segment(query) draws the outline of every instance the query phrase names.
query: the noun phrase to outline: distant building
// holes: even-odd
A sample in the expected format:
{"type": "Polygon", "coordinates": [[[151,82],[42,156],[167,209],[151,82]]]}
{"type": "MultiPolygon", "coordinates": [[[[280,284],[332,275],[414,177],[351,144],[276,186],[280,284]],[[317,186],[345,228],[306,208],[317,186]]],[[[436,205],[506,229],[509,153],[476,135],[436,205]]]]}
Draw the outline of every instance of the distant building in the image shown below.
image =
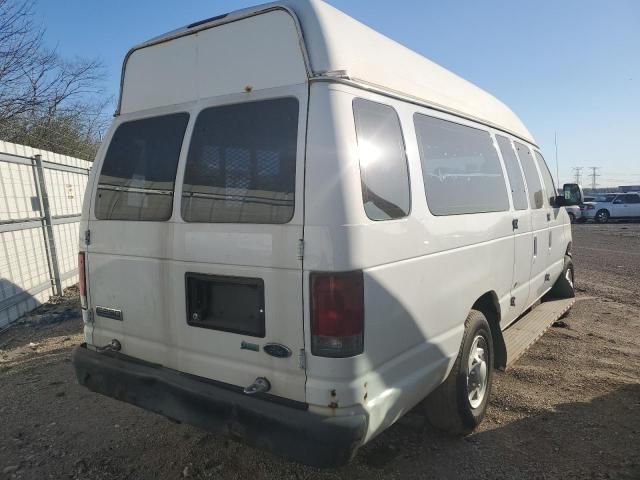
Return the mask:
{"type": "Polygon", "coordinates": [[[619,186],[618,189],[622,192],[636,192],[640,191],[640,185],[628,185],[626,186],[619,186]]]}

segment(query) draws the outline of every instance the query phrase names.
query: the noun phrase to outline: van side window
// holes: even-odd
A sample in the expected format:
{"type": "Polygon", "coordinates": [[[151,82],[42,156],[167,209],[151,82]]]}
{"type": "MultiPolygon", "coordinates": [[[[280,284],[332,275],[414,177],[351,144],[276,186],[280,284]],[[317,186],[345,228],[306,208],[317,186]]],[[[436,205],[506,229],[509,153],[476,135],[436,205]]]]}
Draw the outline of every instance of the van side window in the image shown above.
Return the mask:
{"type": "Polygon", "coordinates": [[[414,114],[414,121],[419,148],[428,207],[434,216],[504,211],[509,210],[509,203],[505,180],[498,155],[489,132],[421,114],[414,114]]]}
{"type": "Polygon", "coordinates": [[[524,181],[518,160],[514,151],[511,141],[506,137],[500,135],[496,135],[497,142],[499,147],[505,164],[510,185],[515,210],[523,210],[527,209],[528,205],[526,190],[524,181]]]}
{"type": "Polygon", "coordinates": [[[185,132],[189,117],[188,113],[177,113],[164,116],[144,119],[123,123],[116,130],[107,151],[99,177],[95,205],[95,217],[101,220],[167,221],[172,215],[174,185],[179,157],[185,132]]]}
{"type": "Polygon", "coordinates": [[[353,103],[360,167],[364,209],[369,219],[378,221],[400,218],[408,215],[410,208],[410,192],[407,162],[404,141],[398,116],[391,106],[357,98],[353,103]]]}
{"type": "Polygon", "coordinates": [[[532,209],[539,209],[543,207],[543,196],[542,186],[534,160],[530,149],[526,146],[518,142],[514,142],[525,176],[528,188],[530,204],[532,209]]]}
{"type": "Polygon", "coordinates": [[[555,197],[558,195],[554,184],[552,176],[545,161],[543,157],[539,152],[535,151],[535,155],[538,163],[539,168],[541,172],[545,187],[546,193],[546,200],[545,204],[548,206],[553,206],[555,203],[555,197]]]}
{"type": "Polygon", "coordinates": [[[181,210],[183,219],[188,222],[219,223],[283,224],[291,221],[294,211],[299,102],[296,98],[282,98],[214,107],[203,110],[197,117],[185,168],[181,210]]]}

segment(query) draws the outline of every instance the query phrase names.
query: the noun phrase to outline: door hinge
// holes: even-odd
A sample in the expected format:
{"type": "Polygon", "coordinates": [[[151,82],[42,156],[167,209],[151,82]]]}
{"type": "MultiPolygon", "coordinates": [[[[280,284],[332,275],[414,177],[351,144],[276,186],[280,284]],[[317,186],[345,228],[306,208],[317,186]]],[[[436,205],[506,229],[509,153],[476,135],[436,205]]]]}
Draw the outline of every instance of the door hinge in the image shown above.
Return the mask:
{"type": "Polygon", "coordinates": [[[303,370],[306,370],[306,354],[305,349],[300,349],[299,354],[299,368],[303,370]]]}
{"type": "Polygon", "coordinates": [[[88,228],[85,232],[85,238],[84,236],[85,244],[86,245],[90,245],[91,239],[91,233],[89,229],[88,228]]]}
{"type": "Polygon", "coordinates": [[[551,281],[550,280],[550,274],[546,273],[548,274],[545,274],[545,282],[551,281]]]}
{"type": "Polygon", "coordinates": [[[94,322],[94,318],[93,309],[89,308],[87,311],[87,323],[89,324],[93,324],[94,322]]]}
{"type": "Polygon", "coordinates": [[[299,260],[303,260],[304,256],[304,239],[299,239],[298,244],[298,258],[299,260]]]}

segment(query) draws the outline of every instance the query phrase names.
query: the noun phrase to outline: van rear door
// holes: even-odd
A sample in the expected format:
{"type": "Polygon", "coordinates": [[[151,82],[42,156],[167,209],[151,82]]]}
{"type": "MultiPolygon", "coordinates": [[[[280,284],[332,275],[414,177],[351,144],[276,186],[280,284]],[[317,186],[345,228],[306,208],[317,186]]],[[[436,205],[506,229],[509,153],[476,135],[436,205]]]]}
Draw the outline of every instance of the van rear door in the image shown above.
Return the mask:
{"type": "Polygon", "coordinates": [[[102,346],[118,338],[124,354],[238,388],[250,386],[258,376],[268,378],[272,394],[301,402],[305,400],[305,370],[300,368],[299,352],[304,348],[302,285],[302,262],[298,252],[303,233],[303,192],[305,137],[308,96],[308,67],[297,21],[286,8],[270,7],[260,11],[248,11],[199,22],[133,49],[125,60],[119,112],[104,159],[96,161],[97,177],[88,217],[91,239],[87,254],[89,299],[96,315],[92,343],[102,346]]]}
{"type": "Polygon", "coordinates": [[[298,252],[303,232],[303,189],[307,91],[305,84],[258,94],[201,102],[189,112],[175,112],[122,122],[115,131],[104,161],[92,205],[88,262],[91,304],[95,310],[94,344],[101,346],[118,338],[126,355],[241,388],[251,385],[258,376],[269,379],[272,394],[304,402],[305,371],[300,367],[299,357],[304,346],[302,304],[302,262],[298,252]]]}

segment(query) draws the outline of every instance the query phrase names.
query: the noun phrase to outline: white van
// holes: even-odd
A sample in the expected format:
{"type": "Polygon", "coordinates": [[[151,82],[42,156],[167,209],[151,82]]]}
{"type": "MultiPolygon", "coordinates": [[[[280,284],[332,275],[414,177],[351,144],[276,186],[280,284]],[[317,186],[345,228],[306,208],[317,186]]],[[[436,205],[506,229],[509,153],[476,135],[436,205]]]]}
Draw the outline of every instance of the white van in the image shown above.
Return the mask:
{"type": "Polygon", "coordinates": [[[200,21],[131,49],[123,64],[121,95],[115,120],[96,159],[85,199],[80,242],[81,291],[86,343],[75,350],[73,360],[79,382],[92,390],[208,430],[225,433],[304,464],[327,466],[344,464],[365,444],[426,398],[426,414],[435,427],[465,435],[480,423],[486,408],[494,369],[503,369],[570,306],[573,289],[570,222],[563,205],[579,202],[580,190],[568,185],[567,198],[557,197],[552,178],[532,135],[507,107],[482,90],[318,0],[285,0],[200,21]],[[557,298],[527,312],[551,293],[557,298]]]}

